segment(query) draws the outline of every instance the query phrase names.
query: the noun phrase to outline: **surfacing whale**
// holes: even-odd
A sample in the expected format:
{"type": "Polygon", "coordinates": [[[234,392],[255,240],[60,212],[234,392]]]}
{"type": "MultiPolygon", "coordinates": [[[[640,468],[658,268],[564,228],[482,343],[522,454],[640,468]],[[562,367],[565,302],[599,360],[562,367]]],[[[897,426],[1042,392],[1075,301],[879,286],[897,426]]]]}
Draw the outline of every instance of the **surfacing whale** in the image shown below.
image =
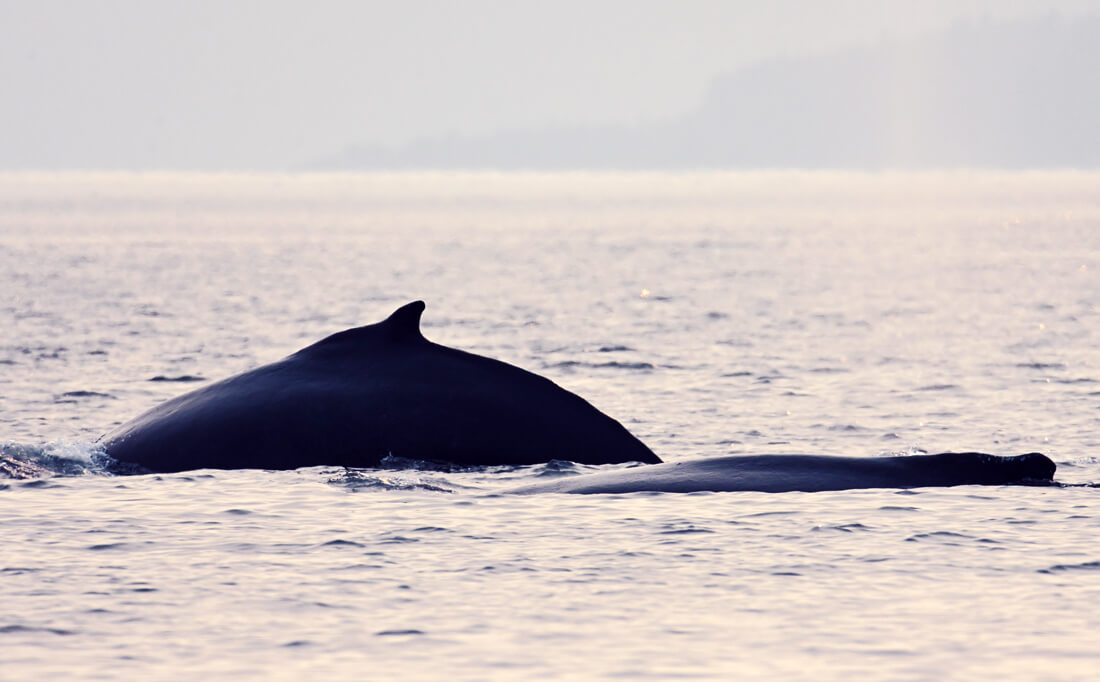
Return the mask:
{"type": "Polygon", "coordinates": [[[322,465],[377,467],[387,457],[462,465],[525,465],[560,459],[590,464],[637,462],[654,465],[594,473],[520,487],[509,492],[614,493],[642,492],[753,491],[773,492],[969,485],[1050,484],[1056,465],[1039,452],[1011,457],[969,453],[870,458],[799,455],[739,455],[665,464],[618,422],[549,380],[506,363],[438,345],[425,339],[418,328],[425,303],[417,301],[404,305],[382,322],[337,333],[280,360],[169,400],[101,437],[100,441],[113,459],[159,473],[203,469],[286,469],[322,465]]]}
{"type": "Polygon", "coordinates": [[[503,362],[439,345],[424,338],[418,326],[425,304],[419,300],[403,306],[382,322],[336,333],[277,362],[225,379],[169,400],[102,436],[100,441],[110,457],[157,473],[202,469],[286,469],[322,465],[375,468],[388,456],[461,465],[524,465],[559,459],[592,464],[661,461],[652,451],[617,422],[581,398],[545,378],[503,362]]]}
{"type": "Polygon", "coordinates": [[[969,485],[1050,485],[1056,468],[1054,462],[1039,452],[1013,456],[998,456],[981,453],[965,452],[889,457],[849,457],[802,455],[750,455],[730,456],[623,469],[562,478],[558,480],[519,487],[507,492],[520,494],[543,493],[597,493],[739,491],[775,492],[812,492],[872,488],[912,488],[969,485]]]}

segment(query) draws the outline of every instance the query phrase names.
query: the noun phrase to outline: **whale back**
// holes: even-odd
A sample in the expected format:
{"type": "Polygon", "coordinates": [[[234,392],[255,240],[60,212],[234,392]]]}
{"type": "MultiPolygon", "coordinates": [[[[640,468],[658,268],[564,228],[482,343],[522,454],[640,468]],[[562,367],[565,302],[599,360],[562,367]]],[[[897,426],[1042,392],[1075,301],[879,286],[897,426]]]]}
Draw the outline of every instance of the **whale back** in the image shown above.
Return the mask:
{"type": "Polygon", "coordinates": [[[435,344],[423,337],[419,325],[424,303],[418,300],[399,308],[384,321],[335,333],[283,359],[171,399],[100,438],[111,457],[156,471],[178,471],[202,468],[254,468],[283,469],[322,465],[372,467],[389,457],[463,465],[521,465],[560,459],[595,464],[635,461],[654,463],[661,461],[618,422],[550,380],[504,362],[435,344]]]}
{"type": "Polygon", "coordinates": [[[796,454],[770,455],[737,455],[594,473],[520,487],[509,492],[524,494],[552,492],[563,493],[712,492],[748,491],[763,492],[807,492],[875,488],[909,488],[978,485],[1050,484],[1056,469],[1054,462],[1040,452],[1014,456],[1000,456],[971,452],[926,455],[882,457],[845,457],[796,454]]]}

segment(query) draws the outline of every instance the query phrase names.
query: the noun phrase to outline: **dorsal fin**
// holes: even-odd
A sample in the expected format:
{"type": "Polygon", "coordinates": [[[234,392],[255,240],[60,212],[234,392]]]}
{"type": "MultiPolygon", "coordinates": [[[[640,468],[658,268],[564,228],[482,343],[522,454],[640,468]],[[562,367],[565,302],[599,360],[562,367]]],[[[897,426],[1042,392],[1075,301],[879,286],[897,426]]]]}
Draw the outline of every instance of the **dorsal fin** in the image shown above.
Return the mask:
{"type": "Polygon", "coordinates": [[[390,332],[395,339],[416,339],[423,338],[419,328],[421,315],[426,307],[424,301],[418,300],[407,304],[397,309],[382,323],[390,332]]]}
{"type": "Polygon", "coordinates": [[[348,351],[349,347],[353,349],[383,342],[406,344],[426,341],[419,330],[420,317],[425,307],[424,302],[418,300],[400,307],[387,318],[380,322],[335,333],[298,352],[311,354],[332,351],[340,353],[348,351]]]}

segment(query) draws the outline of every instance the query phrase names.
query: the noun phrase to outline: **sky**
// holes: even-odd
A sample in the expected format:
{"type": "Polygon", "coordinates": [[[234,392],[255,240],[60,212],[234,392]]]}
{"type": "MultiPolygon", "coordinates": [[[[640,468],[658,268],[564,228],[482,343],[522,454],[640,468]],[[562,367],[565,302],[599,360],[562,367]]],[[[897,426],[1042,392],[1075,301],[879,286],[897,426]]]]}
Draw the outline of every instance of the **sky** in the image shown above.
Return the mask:
{"type": "Polygon", "coordinates": [[[1056,14],[1064,19],[1100,12],[1097,0],[925,0],[921,1],[813,0],[658,2],[649,1],[459,2],[282,1],[100,1],[0,0],[0,79],[5,99],[0,111],[0,170],[292,170],[310,167],[353,146],[395,146],[438,135],[480,135],[564,126],[640,126],[680,116],[699,107],[716,77],[774,58],[817,54],[940,30],[961,22],[1015,20],[1056,14]]]}

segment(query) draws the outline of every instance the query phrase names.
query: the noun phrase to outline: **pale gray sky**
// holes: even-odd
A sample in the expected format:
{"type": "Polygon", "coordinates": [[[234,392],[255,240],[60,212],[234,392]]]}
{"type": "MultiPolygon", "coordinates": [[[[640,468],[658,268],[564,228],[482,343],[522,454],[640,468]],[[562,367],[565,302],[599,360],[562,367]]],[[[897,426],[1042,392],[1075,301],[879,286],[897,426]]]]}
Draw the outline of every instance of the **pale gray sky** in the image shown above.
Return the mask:
{"type": "Polygon", "coordinates": [[[1064,18],[1100,11],[1099,0],[924,0],[911,2],[863,0],[680,1],[434,2],[281,1],[0,0],[0,169],[146,169],[277,170],[301,167],[355,145],[400,144],[420,137],[449,133],[472,135],[574,124],[643,124],[682,114],[699,106],[713,77],[764,59],[821,52],[944,28],[959,21],[1019,19],[1057,13],[1064,18]]]}

